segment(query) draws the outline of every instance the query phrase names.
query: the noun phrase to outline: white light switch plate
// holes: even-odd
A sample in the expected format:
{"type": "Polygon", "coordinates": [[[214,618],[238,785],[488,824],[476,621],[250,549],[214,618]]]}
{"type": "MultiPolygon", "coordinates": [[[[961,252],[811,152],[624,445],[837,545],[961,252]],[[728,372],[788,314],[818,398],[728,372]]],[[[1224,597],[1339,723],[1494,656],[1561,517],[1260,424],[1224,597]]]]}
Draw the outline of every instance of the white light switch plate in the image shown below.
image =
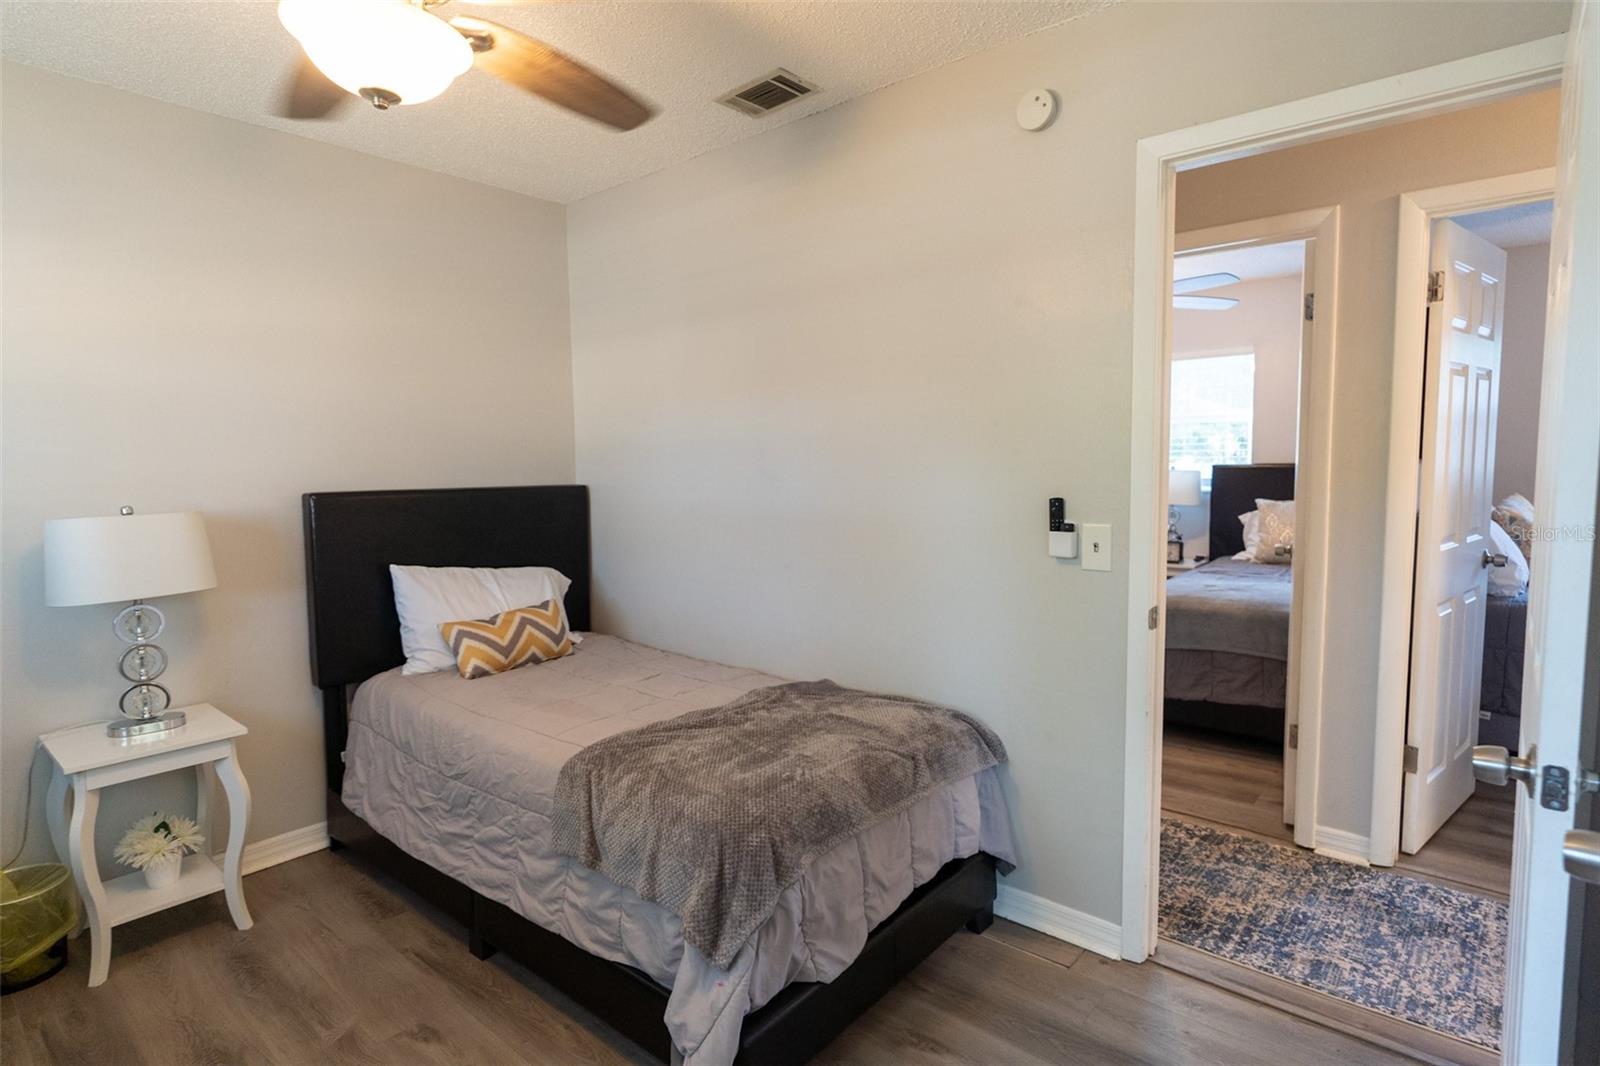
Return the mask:
{"type": "Polygon", "coordinates": [[[1112,552],[1111,533],[1112,527],[1108,524],[1086,524],[1082,527],[1081,542],[1082,569],[1096,571],[1110,571],[1112,567],[1112,552]]]}

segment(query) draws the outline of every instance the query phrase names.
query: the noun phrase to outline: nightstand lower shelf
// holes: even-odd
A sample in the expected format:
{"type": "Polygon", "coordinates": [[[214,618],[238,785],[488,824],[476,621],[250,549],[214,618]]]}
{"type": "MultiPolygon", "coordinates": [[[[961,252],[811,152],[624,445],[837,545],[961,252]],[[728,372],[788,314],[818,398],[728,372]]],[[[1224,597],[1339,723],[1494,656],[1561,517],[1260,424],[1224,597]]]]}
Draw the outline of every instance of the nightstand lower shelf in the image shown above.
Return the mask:
{"type": "Polygon", "coordinates": [[[116,926],[176,905],[223,890],[225,886],[223,871],[211,857],[200,854],[184,856],[179,877],[172,885],[161,888],[150,888],[142,871],[137,871],[103,882],[107,925],[116,926]]]}

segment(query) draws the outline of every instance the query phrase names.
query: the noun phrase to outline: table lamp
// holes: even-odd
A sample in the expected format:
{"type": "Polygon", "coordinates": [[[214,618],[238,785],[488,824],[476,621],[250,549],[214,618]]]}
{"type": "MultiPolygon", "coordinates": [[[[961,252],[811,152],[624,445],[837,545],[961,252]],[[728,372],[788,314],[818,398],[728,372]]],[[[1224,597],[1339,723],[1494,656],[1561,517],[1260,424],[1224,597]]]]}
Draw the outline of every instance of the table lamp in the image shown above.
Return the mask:
{"type": "Polygon", "coordinates": [[[1177,508],[1184,506],[1198,506],[1202,503],[1201,490],[1201,475],[1199,471],[1170,468],[1169,473],[1169,519],[1168,540],[1169,562],[1183,562],[1183,540],[1178,530],[1179,514],[1177,508]]]}
{"type": "Polygon", "coordinates": [[[107,735],[123,739],[175,729],[185,723],[183,711],[168,711],[170,692],[155,682],[169,663],[165,651],[152,642],[162,631],[166,622],[161,611],[143,600],[215,588],[217,580],[203,520],[198,511],[136,515],[131,507],[122,507],[120,515],[49,520],[44,525],[45,586],[46,604],[59,607],[133,601],[114,618],[113,631],[129,645],[118,662],[122,676],[133,683],[118,701],[124,718],[107,723],[107,735]]]}

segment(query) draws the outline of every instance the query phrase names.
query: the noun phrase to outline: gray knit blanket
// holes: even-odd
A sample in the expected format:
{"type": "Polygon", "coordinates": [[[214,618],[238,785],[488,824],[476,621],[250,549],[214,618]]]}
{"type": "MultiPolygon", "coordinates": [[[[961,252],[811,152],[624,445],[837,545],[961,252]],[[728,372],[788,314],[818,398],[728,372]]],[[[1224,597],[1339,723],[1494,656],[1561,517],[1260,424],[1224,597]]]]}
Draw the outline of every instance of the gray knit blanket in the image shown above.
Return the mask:
{"type": "Polygon", "coordinates": [[[719,968],[728,968],[741,947],[774,911],[779,897],[812,859],[946,785],[1006,761],[1004,745],[990,729],[965,714],[906,698],[861,692],[823,681],[786,684],[753,691],[720,707],[696,711],[601,740],[575,754],[559,771],[552,812],[554,848],[681,917],[684,938],[719,968]]]}

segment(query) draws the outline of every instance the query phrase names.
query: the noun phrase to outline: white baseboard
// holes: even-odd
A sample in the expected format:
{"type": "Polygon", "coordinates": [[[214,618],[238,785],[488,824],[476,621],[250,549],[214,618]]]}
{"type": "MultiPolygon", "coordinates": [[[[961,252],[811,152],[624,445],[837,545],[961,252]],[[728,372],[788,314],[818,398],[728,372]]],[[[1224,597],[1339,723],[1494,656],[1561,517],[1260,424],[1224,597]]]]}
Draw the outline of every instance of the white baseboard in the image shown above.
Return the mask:
{"type": "Polygon", "coordinates": [[[1371,841],[1369,836],[1320,826],[1314,828],[1315,852],[1320,855],[1363,866],[1370,866],[1371,841]]]}
{"type": "MultiPolygon", "coordinates": [[[[329,841],[326,822],[320,822],[264,839],[246,843],[241,858],[241,875],[248,875],[263,869],[327,848],[329,841]]],[[[219,864],[224,860],[221,852],[213,856],[219,864]]]]}
{"type": "Polygon", "coordinates": [[[1121,927],[1117,924],[1002,884],[998,889],[994,910],[996,914],[1009,920],[1112,959],[1121,959],[1121,927]]]}

